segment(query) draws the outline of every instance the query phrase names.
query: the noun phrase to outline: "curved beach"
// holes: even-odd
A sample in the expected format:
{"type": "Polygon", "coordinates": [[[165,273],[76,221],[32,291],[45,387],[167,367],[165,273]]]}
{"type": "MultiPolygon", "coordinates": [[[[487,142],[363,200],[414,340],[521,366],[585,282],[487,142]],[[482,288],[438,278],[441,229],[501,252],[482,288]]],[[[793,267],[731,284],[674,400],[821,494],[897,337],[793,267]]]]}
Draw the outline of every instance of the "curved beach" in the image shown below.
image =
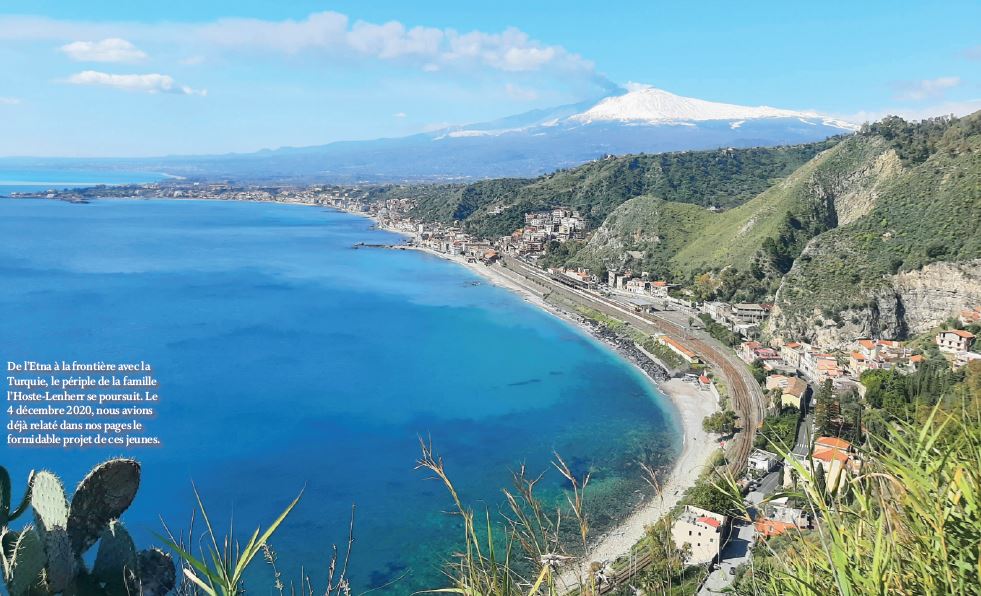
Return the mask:
{"type": "MultiPolygon", "coordinates": [[[[712,393],[701,391],[692,384],[676,379],[659,382],[636,366],[669,400],[676,412],[682,435],[682,448],[657,496],[649,499],[619,524],[602,535],[594,538],[587,555],[563,571],[557,582],[559,586],[571,590],[583,584],[592,562],[606,564],[627,553],[644,536],[646,528],[666,516],[678,502],[687,489],[693,486],[719,447],[717,441],[703,429],[702,420],[719,408],[718,400],[712,393]]],[[[500,267],[468,262],[464,257],[444,254],[420,247],[406,246],[406,250],[418,250],[456,263],[474,272],[494,284],[519,294],[527,301],[560,318],[578,324],[574,317],[546,302],[535,292],[504,273],[500,267]]]]}

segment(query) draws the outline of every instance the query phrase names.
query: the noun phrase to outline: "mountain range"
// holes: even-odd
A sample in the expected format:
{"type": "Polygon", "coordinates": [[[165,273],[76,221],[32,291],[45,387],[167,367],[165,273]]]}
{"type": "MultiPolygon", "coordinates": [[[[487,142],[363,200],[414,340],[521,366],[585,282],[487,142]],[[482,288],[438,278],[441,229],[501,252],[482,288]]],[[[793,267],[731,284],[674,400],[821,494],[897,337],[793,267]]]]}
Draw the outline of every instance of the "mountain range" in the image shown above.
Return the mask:
{"type": "MultiPolygon", "coordinates": [[[[649,153],[729,147],[752,147],[805,143],[855,131],[855,125],[821,114],[766,107],[749,107],[684,97],[651,87],[635,87],[601,99],[528,112],[490,122],[454,127],[398,138],[336,142],[318,146],[264,150],[255,153],[130,159],[71,160],[76,164],[149,170],[190,177],[291,181],[362,182],[478,179],[496,177],[528,177],[575,166],[608,154],[649,153]]],[[[28,161],[34,167],[45,164],[45,160],[28,161]]],[[[71,164],[57,160],[59,169],[71,164]]]]}

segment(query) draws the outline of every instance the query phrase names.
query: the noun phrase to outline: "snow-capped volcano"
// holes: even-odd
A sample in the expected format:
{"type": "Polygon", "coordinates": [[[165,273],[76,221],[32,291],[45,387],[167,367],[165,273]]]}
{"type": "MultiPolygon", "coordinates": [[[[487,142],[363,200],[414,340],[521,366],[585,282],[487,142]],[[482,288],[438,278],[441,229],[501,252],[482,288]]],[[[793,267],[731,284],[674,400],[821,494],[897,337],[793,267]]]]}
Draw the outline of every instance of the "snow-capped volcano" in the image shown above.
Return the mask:
{"type": "Polygon", "coordinates": [[[570,120],[584,123],[613,122],[630,122],[654,124],[722,120],[736,121],[769,118],[791,118],[812,119],[847,128],[851,126],[813,112],[796,111],[763,106],[755,107],[709,101],[681,96],[653,87],[640,87],[621,95],[606,97],[584,112],[570,116],[570,120]]]}
{"type": "MultiPolygon", "coordinates": [[[[197,175],[203,170],[226,177],[308,177],[340,181],[463,179],[494,177],[529,177],[579,164],[608,154],[653,153],[733,147],[751,147],[806,143],[853,132],[856,126],[816,113],[765,107],[750,107],[683,97],[655,88],[633,86],[614,95],[556,107],[538,109],[489,122],[450,127],[406,137],[334,143],[314,147],[288,148],[247,155],[195,157],[185,171],[197,175]]],[[[180,159],[167,159],[168,171],[183,172],[174,166],[180,159]]]]}

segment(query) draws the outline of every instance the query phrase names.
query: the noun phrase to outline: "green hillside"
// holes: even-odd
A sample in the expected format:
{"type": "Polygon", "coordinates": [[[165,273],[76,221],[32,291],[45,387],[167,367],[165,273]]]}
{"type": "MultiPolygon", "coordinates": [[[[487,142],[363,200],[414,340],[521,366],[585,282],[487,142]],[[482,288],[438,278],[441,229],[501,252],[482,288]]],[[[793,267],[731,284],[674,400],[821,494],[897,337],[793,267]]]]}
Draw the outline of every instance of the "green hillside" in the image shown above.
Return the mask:
{"type": "Polygon", "coordinates": [[[670,207],[679,205],[640,198],[629,201],[612,214],[574,259],[575,263],[600,271],[609,266],[631,266],[677,282],[690,283],[700,273],[727,271],[717,281],[730,287],[722,291],[725,298],[760,299],[771,293],[810,239],[836,226],[841,209],[850,213],[859,208],[855,204],[869,199],[869,190],[878,186],[882,178],[893,175],[894,169],[874,167],[890,149],[889,144],[877,136],[849,138],[826,150],[751,200],[726,211],[714,212],[703,209],[696,216],[690,211],[684,211],[684,225],[677,225],[678,214],[670,207]],[[634,258],[641,252],[644,258],[634,258]]]}
{"type": "Polygon", "coordinates": [[[938,118],[912,123],[891,116],[848,137],[793,147],[688,152],[608,158],[532,180],[502,179],[463,185],[379,189],[379,196],[412,196],[417,199],[416,216],[429,220],[460,221],[474,235],[490,237],[506,234],[522,225],[525,212],[559,205],[577,208],[588,218],[592,229],[587,242],[555,245],[543,264],[585,266],[602,276],[610,266],[645,271],[691,288],[698,299],[776,300],[782,317],[777,325],[822,312],[828,318],[869,301],[871,292],[888,284],[888,277],[938,261],[964,262],[981,257],[981,117],[981,112],[961,119],[938,118]]]}
{"type": "MultiPolygon", "coordinates": [[[[889,141],[900,145],[906,155],[917,156],[903,160],[911,166],[880,189],[875,206],[867,215],[820,236],[813,241],[784,280],[779,303],[785,316],[806,315],[816,308],[834,313],[865,301],[872,291],[887,284],[890,276],[903,271],[913,271],[936,261],[961,262],[981,258],[981,113],[976,113],[940,128],[932,121],[933,134],[894,136],[889,141]],[[927,147],[925,156],[918,148],[927,147]]],[[[862,134],[882,137],[882,131],[872,128],[862,134]]]]}
{"type": "Polygon", "coordinates": [[[663,276],[662,272],[672,270],[674,257],[716,214],[698,205],[672,202],[649,196],[643,196],[629,200],[613,211],[599,229],[595,232],[587,245],[570,260],[570,264],[587,267],[601,275],[608,267],[631,267],[639,271],[657,272],[663,276]]]}
{"type": "Polygon", "coordinates": [[[462,221],[468,230],[479,236],[496,236],[510,233],[522,225],[524,213],[555,206],[571,206],[581,211],[593,227],[600,225],[617,206],[634,197],[652,195],[668,201],[729,208],[747,201],[796,169],[822,151],[835,145],[838,139],[816,143],[782,147],[697,151],[604,158],[573,169],[559,171],[533,180],[509,179],[489,180],[466,185],[447,185],[387,187],[372,191],[375,198],[415,197],[418,202],[412,216],[428,221],[462,221]]]}

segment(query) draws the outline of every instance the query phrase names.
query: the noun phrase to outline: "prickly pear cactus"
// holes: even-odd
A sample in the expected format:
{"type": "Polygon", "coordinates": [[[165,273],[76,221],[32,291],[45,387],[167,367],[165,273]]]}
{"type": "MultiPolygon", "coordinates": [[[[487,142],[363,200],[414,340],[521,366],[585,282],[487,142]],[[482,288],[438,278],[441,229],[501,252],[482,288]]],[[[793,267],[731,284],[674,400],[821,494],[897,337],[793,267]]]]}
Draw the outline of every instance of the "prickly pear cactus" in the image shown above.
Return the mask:
{"type": "Polygon", "coordinates": [[[9,568],[5,574],[5,580],[8,586],[11,596],[22,596],[40,583],[42,572],[45,568],[47,560],[40,536],[34,528],[28,527],[19,534],[11,554],[9,568]]]}
{"type": "MultiPolygon", "coordinates": [[[[71,502],[66,498],[62,482],[51,472],[40,472],[29,479],[29,503],[35,512],[36,528],[29,527],[17,534],[0,523],[0,557],[3,579],[12,596],[47,596],[57,594],[77,596],[127,596],[137,594],[145,596],[163,596],[173,590],[176,584],[176,569],[170,556],[156,549],[137,552],[131,538],[118,518],[132,503],[140,484],[140,465],[134,460],[116,459],[97,466],[81,482],[71,502]],[[82,555],[98,541],[99,547],[92,572],[88,571],[82,555]]],[[[0,467],[0,519],[8,519],[26,509],[27,501],[11,513],[9,475],[0,467]]]]}
{"type": "Polygon", "coordinates": [[[138,555],[138,567],[141,587],[143,596],[164,596],[176,587],[176,569],[171,556],[156,548],[142,551],[138,555]]]}
{"type": "Polygon", "coordinates": [[[54,528],[43,533],[42,540],[47,559],[45,574],[49,593],[55,594],[66,591],[73,584],[77,574],[82,565],[72,549],[68,532],[62,528],[54,528]]]}
{"type": "Polygon", "coordinates": [[[4,526],[0,528],[0,573],[5,580],[9,572],[16,542],[19,536],[18,532],[13,531],[8,527],[4,526]]]}
{"type": "Polygon", "coordinates": [[[13,501],[12,487],[9,472],[2,466],[0,466],[0,527],[6,526],[25,512],[29,504],[30,494],[34,476],[33,470],[28,479],[28,486],[19,505],[12,510],[12,499],[13,501]]]}
{"type": "Polygon", "coordinates": [[[103,534],[110,522],[119,518],[133,501],[139,487],[141,472],[140,463],[130,459],[115,459],[101,464],[92,470],[79,485],[72,499],[67,522],[67,528],[74,551],[79,555],[84,554],[103,534]]]}
{"type": "Polygon", "coordinates": [[[59,528],[63,530],[67,528],[68,516],[68,504],[61,481],[53,474],[43,470],[35,476],[34,483],[31,493],[31,505],[34,509],[38,532],[43,536],[47,532],[59,528]]]}
{"type": "Polygon", "coordinates": [[[106,593],[111,596],[118,595],[125,596],[131,593],[137,594],[141,591],[135,577],[138,570],[137,561],[137,553],[132,539],[121,523],[113,520],[101,536],[92,575],[97,582],[105,586],[106,593]]]}

